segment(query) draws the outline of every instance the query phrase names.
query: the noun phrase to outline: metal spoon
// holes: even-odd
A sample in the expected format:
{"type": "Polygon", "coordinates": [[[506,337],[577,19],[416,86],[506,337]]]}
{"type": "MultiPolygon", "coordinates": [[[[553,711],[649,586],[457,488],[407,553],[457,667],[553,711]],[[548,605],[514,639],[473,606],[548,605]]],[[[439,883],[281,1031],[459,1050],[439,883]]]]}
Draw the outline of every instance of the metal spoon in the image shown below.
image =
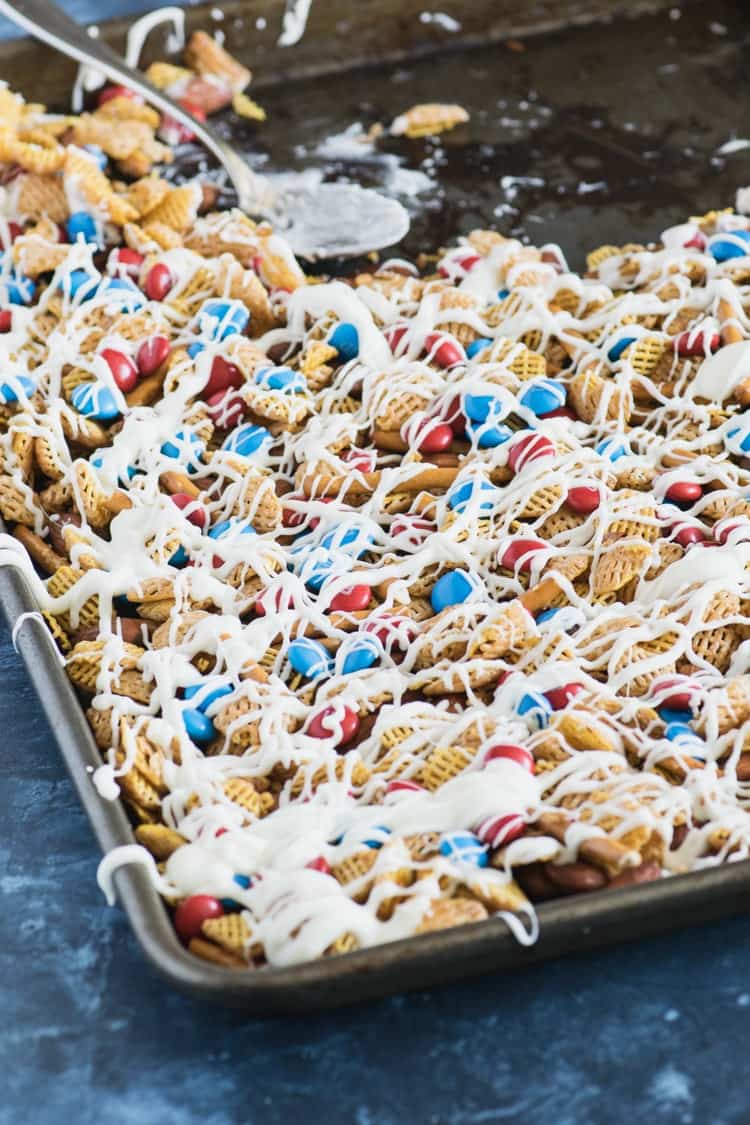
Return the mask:
{"type": "Polygon", "coordinates": [[[242,156],[205,123],[200,122],[163,92],[155,88],[138,70],[131,68],[102,40],[92,37],[51,0],[0,0],[0,11],[29,34],[79,62],[101,71],[110,81],[128,86],[154,106],[190,129],[201,143],[214,155],[225,169],[236,192],[240,208],[252,215],[270,219],[298,255],[309,259],[329,257],[353,257],[398,242],[409,229],[409,215],[398,202],[356,185],[337,183],[311,185],[304,176],[285,175],[279,191],[266,179],[253,171],[242,156]]]}

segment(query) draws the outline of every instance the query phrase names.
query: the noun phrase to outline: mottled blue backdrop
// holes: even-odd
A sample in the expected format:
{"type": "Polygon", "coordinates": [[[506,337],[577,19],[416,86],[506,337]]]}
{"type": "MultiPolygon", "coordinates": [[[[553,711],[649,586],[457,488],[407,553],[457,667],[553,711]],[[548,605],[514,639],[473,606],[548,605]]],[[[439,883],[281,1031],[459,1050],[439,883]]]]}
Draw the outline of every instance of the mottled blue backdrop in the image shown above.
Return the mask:
{"type": "MultiPolygon", "coordinates": [[[[259,1023],[192,1002],[170,991],[143,962],[120,911],[107,908],[94,882],[98,853],[24,671],[4,632],[0,638],[0,1003],[0,1125],[290,1125],[493,1125],[602,1125],[639,1121],[647,1125],[741,1125],[750,1121],[750,1092],[744,1072],[745,1042],[750,1030],[750,918],[692,930],[660,939],[332,1013],[259,1023]]],[[[144,1],[76,0],[66,6],[81,20],[141,11],[144,1]]]]}

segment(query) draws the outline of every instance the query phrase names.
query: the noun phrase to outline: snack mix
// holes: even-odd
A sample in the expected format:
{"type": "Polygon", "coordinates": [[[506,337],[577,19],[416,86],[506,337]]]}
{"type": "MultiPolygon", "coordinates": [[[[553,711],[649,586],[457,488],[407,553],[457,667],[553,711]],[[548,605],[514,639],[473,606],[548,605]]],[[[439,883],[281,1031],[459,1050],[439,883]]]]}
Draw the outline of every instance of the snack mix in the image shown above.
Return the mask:
{"type": "MultiPolygon", "coordinates": [[[[25,569],[103,754],[94,782],[103,798],[127,801],[139,843],[104,858],[102,882],[120,862],[142,860],[173,912],[178,936],[196,955],[227,966],[285,965],[500,915],[524,943],[537,936],[535,903],[558,896],[641,883],[750,855],[750,413],[750,222],[726,210],[667,229],[657,244],[600,247],[576,276],[554,244],[540,249],[479,229],[419,265],[394,258],[349,278],[307,278],[281,237],[236,210],[215,211],[216,192],[195,182],[172,186],[158,172],[183,134],[124,88],[105,88],[94,111],[62,117],[0,90],[1,237],[0,513],[7,525],[2,561],[25,569]]],[[[185,68],[156,63],[149,77],[206,113],[228,104],[248,114],[248,73],[205,34],[189,44],[185,68]]]]}

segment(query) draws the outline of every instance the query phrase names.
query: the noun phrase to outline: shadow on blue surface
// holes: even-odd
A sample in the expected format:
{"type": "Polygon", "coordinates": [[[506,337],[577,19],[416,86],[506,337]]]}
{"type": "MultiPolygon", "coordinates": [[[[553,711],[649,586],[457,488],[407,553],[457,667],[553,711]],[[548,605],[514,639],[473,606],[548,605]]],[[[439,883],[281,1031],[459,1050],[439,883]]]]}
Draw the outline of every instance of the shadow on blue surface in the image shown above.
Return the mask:
{"type": "Polygon", "coordinates": [[[223,1125],[309,1123],[368,1125],[477,1125],[497,1122],[584,1125],[630,1122],[739,1125],[750,1120],[750,1097],[743,1088],[740,1046],[750,1031],[750,977],[747,960],[750,919],[732,921],[656,940],[331,1013],[261,1022],[200,1005],[168,990],[143,962],[121,914],[106,907],[95,884],[96,849],[22,667],[4,634],[0,652],[0,728],[6,732],[0,799],[0,975],[5,1016],[0,1040],[0,1072],[4,1073],[0,1125],[59,1125],[66,1114],[79,1125],[223,1125]]]}

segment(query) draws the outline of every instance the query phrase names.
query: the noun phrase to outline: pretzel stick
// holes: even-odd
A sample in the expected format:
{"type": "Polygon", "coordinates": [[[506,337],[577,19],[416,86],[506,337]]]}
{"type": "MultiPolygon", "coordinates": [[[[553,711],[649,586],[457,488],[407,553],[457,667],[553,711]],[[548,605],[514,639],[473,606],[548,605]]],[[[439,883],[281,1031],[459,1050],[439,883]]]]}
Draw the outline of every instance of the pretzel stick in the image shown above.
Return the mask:
{"type": "Polygon", "coordinates": [[[536,586],[531,588],[517,599],[533,616],[548,607],[562,590],[555,578],[550,576],[544,579],[536,586]]]}
{"type": "Polygon", "coordinates": [[[744,338],[742,331],[736,321],[734,310],[730,302],[726,298],[721,298],[718,303],[718,318],[721,324],[721,328],[720,332],[722,341],[725,345],[742,341],[744,338]]]}
{"type": "MultiPolygon", "coordinates": [[[[407,452],[410,447],[397,431],[387,431],[375,429],[372,435],[372,443],[378,450],[392,452],[407,452]]],[[[454,440],[445,452],[454,454],[467,453],[471,447],[470,442],[459,440],[454,440]]]]}
{"type": "Polygon", "coordinates": [[[105,502],[107,510],[114,516],[123,511],[133,508],[133,503],[129,495],[121,490],[116,490],[105,502]]]}
{"type": "Polygon", "coordinates": [[[201,495],[201,491],[187,475],[178,471],[172,470],[161,473],[159,480],[164,490],[170,494],[183,493],[189,496],[193,499],[199,499],[201,495]]]}
{"type": "MultiPolygon", "coordinates": [[[[642,859],[638,851],[630,848],[616,840],[609,837],[594,835],[580,843],[578,851],[581,858],[604,870],[610,876],[618,874],[628,867],[640,866],[642,859]]],[[[546,834],[564,844],[567,830],[573,822],[563,813],[547,812],[541,814],[535,824],[546,834]]]]}
{"type": "Polygon", "coordinates": [[[167,371],[160,370],[142,380],[135,388],[125,396],[127,404],[131,407],[149,405],[155,401],[160,395],[167,371]]]}
{"type": "MultiPolygon", "coordinates": [[[[343,476],[307,475],[302,479],[301,488],[305,496],[309,498],[339,494],[343,490],[348,494],[368,494],[374,492],[381,483],[382,471],[359,474],[361,479],[343,476]]],[[[458,465],[449,467],[434,467],[428,468],[406,480],[394,482],[394,489],[400,492],[419,492],[423,490],[446,490],[455,480],[459,471],[458,465]]]]}
{"type": "Polygon", "coordinates": [[[53,574],[59,568],[65,565],[67,560],[56,552],[47,542],[29,528],[22,525],[17,525],[12,532],[13,536],[23,545],[32,559],[36,563],[49,574],[53,574]]]}

